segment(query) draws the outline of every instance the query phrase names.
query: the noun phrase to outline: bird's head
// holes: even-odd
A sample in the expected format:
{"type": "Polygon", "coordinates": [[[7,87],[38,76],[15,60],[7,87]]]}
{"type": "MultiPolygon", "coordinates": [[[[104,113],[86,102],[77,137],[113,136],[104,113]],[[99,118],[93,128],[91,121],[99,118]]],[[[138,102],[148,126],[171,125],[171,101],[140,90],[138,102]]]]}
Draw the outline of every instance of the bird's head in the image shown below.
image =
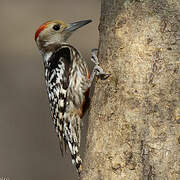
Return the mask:
{"type": "Polygon", "coordinates": [[[93,21],[89,20],[85,20],[72,23],[68,24],[66,24],[62,21],[58,20],[52,20],[54,21],[49,21],[41,25],[37,30],[35,34],[35,40],[39,49],[42,53],[45,51],[56,49],[59,45],[66,42],[66,41],[71,35],[74,31],[87,24],[93,21]]]}

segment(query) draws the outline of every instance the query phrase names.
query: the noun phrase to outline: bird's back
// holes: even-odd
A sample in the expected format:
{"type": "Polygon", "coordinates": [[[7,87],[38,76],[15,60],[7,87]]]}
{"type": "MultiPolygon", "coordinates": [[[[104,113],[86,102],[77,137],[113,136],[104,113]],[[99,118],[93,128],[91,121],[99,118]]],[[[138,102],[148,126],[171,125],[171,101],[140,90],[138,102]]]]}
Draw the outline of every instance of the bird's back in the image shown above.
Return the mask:
{"type": "Polygon", "coordinates": [[[79,172],[81,168],[81,159],[79,155],[79,151],[78,149],[80,145],[80,133],[81,118],[83,117],[84,107],[86,103],[89,99],[88,95],[89,89],[89,74],[87,66],[77,49],[72,46],[68,44],[63,44],[54,52],[46,62],[45,67],[45,76],[48,94],[51,110],[52,115],[55,127],[60,140],[60,147],[63,152],[63,144],[67,144],[71,153],[72,160],[79,172]]]}

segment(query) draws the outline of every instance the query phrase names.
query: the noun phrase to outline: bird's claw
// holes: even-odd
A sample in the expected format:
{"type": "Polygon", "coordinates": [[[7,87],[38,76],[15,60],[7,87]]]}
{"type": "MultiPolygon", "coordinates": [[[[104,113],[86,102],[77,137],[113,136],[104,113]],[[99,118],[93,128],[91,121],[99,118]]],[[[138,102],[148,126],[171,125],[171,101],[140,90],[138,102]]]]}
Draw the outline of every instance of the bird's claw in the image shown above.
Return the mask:
{"type": "Polygon", "coordinates": [[[91,50],[91,54],[92,54],[91,60],[95,65],[93,70],[95,71],[96,76],[100,77],[100,79],[104,80],[108,78],[110,75],[111,74],[106,74],[103,69],[99,66],[99,61],[97,56],[96,53],[96,52],[99,50],[95,48],[91,50]]]}
{"type": "Polygon", "coordinates": [[[98,65],[95,65],[94,70],[96,72],[96,76],[100,77],[100,79],[104,80],[108,78],[110,75],[111,74],[106,74],[102,68],[98,65]]]}

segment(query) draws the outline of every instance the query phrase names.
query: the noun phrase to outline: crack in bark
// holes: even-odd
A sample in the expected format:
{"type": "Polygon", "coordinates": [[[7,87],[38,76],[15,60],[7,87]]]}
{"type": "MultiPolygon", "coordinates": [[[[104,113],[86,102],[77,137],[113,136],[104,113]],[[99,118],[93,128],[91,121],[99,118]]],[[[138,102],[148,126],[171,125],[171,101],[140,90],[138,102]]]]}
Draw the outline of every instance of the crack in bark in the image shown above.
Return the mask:
{"type": "Polygon", "coordinates": [[[145,142],[143,139],[141,142],[141,155],[143,168],[143,172],[142,175],[143,175],[142,179],[145,180],[153,180],[155,176],[155,174],[153,172],[153,167],[150,163],[149,160],[149,148],[148,148],[146,144],[145,146],[145,142]]]}

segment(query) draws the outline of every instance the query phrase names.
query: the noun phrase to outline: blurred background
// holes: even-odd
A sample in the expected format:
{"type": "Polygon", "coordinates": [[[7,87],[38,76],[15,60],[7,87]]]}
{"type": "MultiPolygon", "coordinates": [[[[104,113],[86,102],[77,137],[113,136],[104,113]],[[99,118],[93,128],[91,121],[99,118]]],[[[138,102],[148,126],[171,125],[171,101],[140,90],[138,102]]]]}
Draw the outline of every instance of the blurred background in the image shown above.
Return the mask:
{"type": "MultiPolygon", "coordinates": [[[[37,28],[43,23],[48,20],[56,19],[60,19],[66,22],[72,22],[87,19],[92,19],[93,23],[89,24],[78,31],[71,37],[70,42],[79,49],[86,58],[90,58],[90,50],[98,46],[98,32],[97,27],[99,22],[100,10],[100,0],[37,0],[26,1],[20,0],[1,0],[0,5],[0,20],[1,24],[0,29],[0,105],[0,178],[4,177],[10,180],[73,180],[77,179],[76,171],[74,167],[71,163],[69,152],[65,157],[61,157],[58,141],[50,115],[44,79],[44,71],[41,57],[34,41],[34,34],[37,28]]],[[[84,146],[80,151],[84,153],[84,146]]]]}

